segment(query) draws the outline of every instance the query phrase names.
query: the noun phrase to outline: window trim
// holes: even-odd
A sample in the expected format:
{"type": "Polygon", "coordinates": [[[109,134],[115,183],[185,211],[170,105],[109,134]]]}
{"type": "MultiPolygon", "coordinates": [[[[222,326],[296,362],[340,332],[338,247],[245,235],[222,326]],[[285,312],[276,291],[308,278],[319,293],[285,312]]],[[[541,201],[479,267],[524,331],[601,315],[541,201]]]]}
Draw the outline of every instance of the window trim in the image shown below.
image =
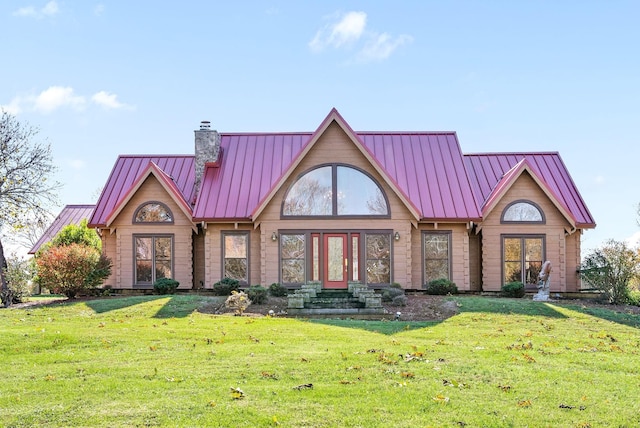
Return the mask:
{"type": "Polygon", "coordinates": [[[171,209],[164,203],[160,201],[145,201],[137,207],[133,214],[132,223],[138,225],[171,225],[175,223],[175,218],[171,209]],[[152,204],[156,204],[161,206],[169,213],[171,217],[171,221],[138,221],[137,218],[139,211],[144,207],[152,204]]]}
{"type": "Polygon", "coordinates": [[[421,237],[421,260],[422,278],[421,280],[423,289],[426,289],[428,287],[428,283],[426,281],[426,260],[425,237],[427,235],[446,235],[448,238],[448,280],[452,280],[453,261],[452,254],[452,230],[422,230],[421,237]]]}
{"type": "Polygon", "coordinates": [[[250,231],[228,230],[221,230],[221,278],[225,278],[225,236],[237,235],[235,236],[241,235],[246,237],[247,255],[246,253],[247,273],[247,277],[246,281],[239,281],[239,285],[250,285],[251,279],[250,261],[251,261],[250,231]]]}
{"type": "MultiPolygon", "coordinates": [[[[546,251],[546,234],[540,233],[524,234],[512,233],[500,234],[500,257],[501,285],[505,285],[505,276],[504,243],[505,238],[519,238],[521,241],[525,239],[542,239],[542,258],[541,263],[543,263],[547,260],[546,251]]],[[[520,262],[523,263],[522,252],[520,262]]],[[[526,247],[522,246],[522,251],[524,251],[526,247]]],[[[526,288],[527,284],[523,282],[523,284],[526,288]]]]}
{"type": "Polygon", "coordinates": [[[520,199],[511,202],[503,209],[500,220],[501,224],[546,224],[546,217],[544,212],[540,206],[536,203],[530,200],[524,199],[520,199]],[[540,214],[542,220],[525,221],[527,220],[505,220],[505,215],[510,208],[515,205],[523,203],[533,206],[540,214]]]}
{"type": "Polygon", "coordinates": [[[282,199],[280,214],[280,219],[333,219],[337,218],[344,219],[367,219],[371,218],[382,219],[391,219],[391,209],[388,197],[380,183],[368,172],[360,168],[353,165],[342,163],[324,163],[312,167],[300,173],[288,187],[282,199]],[[357,171],[364,175],[368,178],[377,186],[383,197],[387,208],[387,214],[337,214],[338,207],[337,200],[338,195],[337,182],[337,171],[338,167],[343,167],[352,169],[357,171]],[[331,167],[332,211],[332,215],[290,215],[284,214],[285,203],[291,191],[301,178],[315,170],[325,167],[331,167]]]}
{"type": "Polygon", "coordinates": [[[133,263],[133,267],[132,271],[133,275],[132,282],[134,288],[145,288],[152,287],[157,278],[155,278],[155,264],[156,260],[155,255],[155,238],[171,238],[171,266],[172,278],[175,279],[175,234],[169,233],[134,233],[132,237],[133,263]],[[137,282],[137,254],[136,239],[138,238],[152,238],[152,265],[151,270],[152,274],[152,278],[151,282],[137,282]]]}

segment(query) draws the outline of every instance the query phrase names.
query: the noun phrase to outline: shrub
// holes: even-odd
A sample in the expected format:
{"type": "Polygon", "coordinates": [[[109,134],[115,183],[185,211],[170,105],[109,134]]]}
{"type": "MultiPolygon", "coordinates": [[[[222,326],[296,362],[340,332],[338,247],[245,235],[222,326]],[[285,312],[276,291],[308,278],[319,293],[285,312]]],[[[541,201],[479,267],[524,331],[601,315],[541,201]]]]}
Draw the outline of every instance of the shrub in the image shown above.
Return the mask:
{"type": "Polygon", "coordinates": [[[427,294],[434,295],[440,295],[457,294],[458,290],[456,284],[451,281],[447,279],[442,278],[430,281],[426,290],[427,294]]]}
{"type": "Polygon", "coordinates": [[[406,295],[402,294],[403,295],[398,295],[394,297],[391,301],[391,305],[394,306],[406,306],[408,302],[408,298],[406,295]]]}
{"type": "Polygon", "coordinates": [[[280,284],[281,283],[272,283],[269,287],[269,293],[271,296],[278,297],[283,297],[287,295],[288,293],[288,289],[280,284]]]}
{"type": "Polygon", "coordinates": [[[501,288],[501,295],[505,297],[509,297],[520,298],[525,295],[525,287],[523,283],[517,281],[515,282],[511,282],[504,284],[501,288]]]}
{"type": "Polygon", "coordinates": [[[387,302],[392,302],[394,298],[398,297],[399,296],[404,296],[404,291],[401,289],[396,288],[392,287],[384,289],[382,293],[382,301],[387,302]]]}
{"type": "Polygon", "coordinates": [[[247,294],[243,292],[239,292],[233,289],[230,296],[226,299],[225,303],[225,307],[229,308],[234,310],[234,314],[240,316],[247,308],[252,303],[247,294]]]}
{"type": "Polygon", "coordinates": [[[18,303],[22,302],[24,297],[31,294],[31,281],[33,277],[33,265],[30,261],[14,256],[6,259],[7,267],[5,271],[8,289],[6,295],[3,299],[3,305],[5,303],[4,298],[12,300],[8,303],[18,303]]]}
{"type": "Polygon", "coordinates": [[[37,269],[40,280],[55,293],[59,293],[73,299],[77,294],[86,292],[100,285],[111,273],[111,260],[92,247],[73,243],[69,245],[49,248],[36,258],[37,269]]]}
{"type": "Polygon", "coordinates": [[[221,280],[213,285],[213,294],[219,296],[230,296],[233,291],[239,291],[239,281],[235,279],[225,277],[221,280]]]}
{"type": "Polygon", "coordinates": [[[247,288],[247,294],[249,298],[253,304],[260,305],[266,303],[268,299],[268,289],[260,285],[255,285],[247,288]]]}
{"type": "Polygon", "coordinates": [[[161,278],[157,280],[153,283],[154,292],[157,294],[163,295],[170,294],[174,294],[180,284],[177,280],[169,278],[161,278]]]}
{"type": "Polygon", "coordinates": [[[640,306],[640,290],[634,289],[633,289],[629,291],[628,300],[630,305],[636,306],[640,306]]]}

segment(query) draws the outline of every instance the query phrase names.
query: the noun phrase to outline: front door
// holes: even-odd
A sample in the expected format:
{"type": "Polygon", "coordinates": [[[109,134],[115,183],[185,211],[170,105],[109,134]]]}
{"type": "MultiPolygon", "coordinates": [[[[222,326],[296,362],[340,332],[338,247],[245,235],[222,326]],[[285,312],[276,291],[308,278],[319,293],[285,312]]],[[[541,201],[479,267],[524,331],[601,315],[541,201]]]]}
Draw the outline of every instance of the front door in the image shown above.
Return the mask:
{"type": "Polygon", "coordinates": [[[324,237],[324,288],[332,288],[336,289],[347,288],[349,256],[348,255],[347,239],[348,235],[341,233],[328,233],[323,235],[324,237]]]}

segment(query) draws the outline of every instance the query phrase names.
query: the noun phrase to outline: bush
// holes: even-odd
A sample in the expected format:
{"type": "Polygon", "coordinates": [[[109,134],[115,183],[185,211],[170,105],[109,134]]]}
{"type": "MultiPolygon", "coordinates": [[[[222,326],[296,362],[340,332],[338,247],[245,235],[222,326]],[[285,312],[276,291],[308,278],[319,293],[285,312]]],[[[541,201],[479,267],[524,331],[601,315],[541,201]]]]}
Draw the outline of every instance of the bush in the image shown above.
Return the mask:
{"type": "Polygon", "coordinates": [[[3,304],[7,303],[11,304],[16,303],[21,303],[24,297],[31,294],[31,281],[34,274],[33,269],[33,265],[30,261],[14,256],[6,259],[7,267],[5,271],[8,289],[5,298],[7,299],[11,298],[11,302],[5,302],[3,298],[3,304]]]}
{"type": "Polygon", "coordinates": [[[426,290],[427,294],[434,295],[440,295],[457,294],[458,290],[456,284],[451,281],[447,279],[441,278],[429,282],[428,286],[426,290]]]}
{"type": "Polygon", "coordinates": [[[391,302],[392,307],[393,306],[406,306],[408,302],[408,298],[406,295],[402,294],[403,295],[398,295],[393,298],[391,302]]]}
{"type": "Polygon", "coordinates": [[[272,283],[269,287],[269,293],[271,296],[278,297],[283,297],[287,295],[288,293],[288,289],[280,284],[281,283],[272,283]]]}
{"type": "Polygon", "coordinates": [[[235,279],[225,277],[221,281],[217,282],[213,285],[213,294],[219,296],[230,296],[233,291],[239,291],[239,281],[235,279]]]}
{"type": "Polygon", "coordinates": [[[36,258],[36,262],[39,279],[53,292],[62,294],[73,299],[77,294],[87,292],[100,285],[111,273],[111,260],[92,247],[74,243],[69,245],[49,248],[36,258]]]}
{"type": "Polygon", "coordinates": [[[399,296],[404,296],[404,291],[401,289],[396,288],[392,286],[391,288],[384,289],[382,293],[382,301],[385,302],[392,302],[394,298],[398,297],[399,296]]]}
{"type": "Polygon", "coordinates": [[[155,281],[153,285],[154,291],[157,294],[163,295],[170,294],[174,294],[180,284],[177,280],[169,278],[162,278],[155,281]]]}
{"type": "Polygon", "coordinates": [[[247,294],[249,298],[253,304],[260,305],[266,303],[268,299],[268,290],[260,285],[255,285],[247,288],[247,294]]]}
{"type": "Polygon", "coordinates": [[[235,314],[239,316],[243,314],[243,313],[247,308],[252,303],[247,294],[243,292],[239,292],[233,289],[230,296],[226,299],[225,303],[225,307],[233,309],[235,314]]]}
{"type": "Polygon", "coordinates": [[[501,287],[501,295],[505,297],[522,298],[525,294],[525,287],[523,283],[518,281],[514,282],[510,282],[505,284],[501,287]]]}
{"type": "Polygon", "coordinates": [[[630,305],[636,306],[640,306],[640,290],[634,289],[633,289],[629,291],[628,300],[630,305]]]}

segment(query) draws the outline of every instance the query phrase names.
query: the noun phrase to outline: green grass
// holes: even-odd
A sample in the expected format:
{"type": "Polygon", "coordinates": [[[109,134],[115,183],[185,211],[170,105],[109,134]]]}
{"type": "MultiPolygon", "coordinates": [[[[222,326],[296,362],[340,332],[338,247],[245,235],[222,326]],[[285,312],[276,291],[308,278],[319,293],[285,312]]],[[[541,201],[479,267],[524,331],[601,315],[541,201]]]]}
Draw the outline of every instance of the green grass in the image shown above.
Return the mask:
{"type": "Polygon", "coordinates": [[[608,311],[522,300],[457,297],[461,313],[441,323],[388,322],[324,320],[316,322],[287,318],[215,316],[196,311],[211,298],[184,295],[167,297],[151,296],[108,299],[40,307],[0,310],[0,353],[3,375],[0,384],[0,426],[15,427],[48,426],[196,426],[251,427],[263,426],[348,427],[517,427],[532,426],[567,427],[640,426],[640,406],[637,392],[640,387],[640,317],[608,311]],[[241,389],[241,399],[231,389],[241,389]]]}

